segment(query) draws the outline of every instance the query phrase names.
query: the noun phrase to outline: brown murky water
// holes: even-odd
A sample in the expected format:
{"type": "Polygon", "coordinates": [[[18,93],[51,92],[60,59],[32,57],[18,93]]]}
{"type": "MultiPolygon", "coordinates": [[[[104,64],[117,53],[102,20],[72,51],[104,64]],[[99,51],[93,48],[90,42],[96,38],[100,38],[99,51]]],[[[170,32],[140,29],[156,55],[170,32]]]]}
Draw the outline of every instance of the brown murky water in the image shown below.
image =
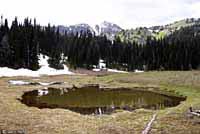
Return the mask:
{"type": "Polygon", "coordinates": [[[140,108],[153,109],[153,110],[166,108],[167,107],[173,107],[179,105],[181,101],[185,101],[185,98],[165,95],[148,91],[142,91],[131,89],[126,88],[112,89],[101,89],[98,87],[85,87],[81,88],[65,89],[59,90],[61,89],[50,88],[42,90],[36,90],[24,93],[21,102],[29,106],[32,106],[40,108],[62,108],[66,109],[83,114],[108,114],[112,113],[117,109],[121,109],[131,111],[140,108]]]}

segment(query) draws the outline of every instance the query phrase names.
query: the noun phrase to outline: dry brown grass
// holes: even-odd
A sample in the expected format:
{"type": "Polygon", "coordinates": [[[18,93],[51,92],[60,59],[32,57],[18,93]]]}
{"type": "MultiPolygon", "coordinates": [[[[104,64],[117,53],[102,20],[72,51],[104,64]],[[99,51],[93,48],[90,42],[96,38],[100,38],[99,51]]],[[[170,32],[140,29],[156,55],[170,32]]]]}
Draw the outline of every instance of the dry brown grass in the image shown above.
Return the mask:
{"type": "Polygon", "coordinates": [[[167,71],[165,72],[149,72],[137,74],[135,73],[131,73],[127,75],[118,75],[115,80],[119,82],[126,83],[138,83],[146,85],[147,84],[152,84],[156,85],[165,84],[175,85],[182,86],[193,86],[200,87],[200,71],[167,71]]]}
{"type": "Polygon", "coordinates": [[[5,78],[0,78],[0,129],[6,129],[10,130],[23,129],[29,134],[101,134],[140,134],[154,113],[157,112],[158,116],[157,120],[153,123],[151,134],[199,134],[200,130],[200,122],[198,118],[191,118],[186,115],[188,107],[192,105],[192,106],[197,108],[200,107],[200,72],[196,71],[189,71],[187,72],[150,72],[139,74],[132,73],[128,74],[116,74],[102,77],[90,76],[45,76],[38,78],[23,77],[5,78]],[[95,116],[86,116],[63,109],[40,109],[33,107],[28,107],[25,105],[20,103],[19,99],[22,97],[23,92],[41,88],[43,86],[12,86],[7,83],[9,79],[15,80],[38,81],[46,82],[55,81],[61,81],[66,83],[59,86],[61,87],[71,86],[74,84],[78,86],[85,84],[97,83],[103,86],[117,87],[124,86],[128,87],[151,86],[161,87],[164,90],[170,90],[188,96],[188,99],[180,105],[176,107],[163,110],[154,111],[141,109],[132,112],[120,111],[111,115],[95,116]]]}

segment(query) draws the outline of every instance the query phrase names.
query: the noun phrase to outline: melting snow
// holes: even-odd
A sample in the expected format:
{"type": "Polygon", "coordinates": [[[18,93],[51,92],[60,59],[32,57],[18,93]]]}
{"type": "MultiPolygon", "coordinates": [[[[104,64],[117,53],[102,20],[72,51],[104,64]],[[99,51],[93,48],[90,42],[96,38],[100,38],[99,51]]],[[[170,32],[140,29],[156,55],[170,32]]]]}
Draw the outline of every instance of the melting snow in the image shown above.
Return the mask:
{"type": "Polygon", "coordinates": [[[128,73],[128,72],[115,69],[110,69],[102,68],[104,69],[96,68],[94,69],[93,70],[93,71],[98,72],[104,70],[108,71],[109,72],[122,73],[128,73]]]}
{"type": "Polygon", "coordinates": [[[29,82],[21,80],[9,80],[8,83],[12,85],[37,85],[46,86],[53,85],[62,84],[62,82],[29,82]]]}
{"type": "Polygon", "coordinates": [[[97,72],[101,71],[101,69],[93,69],[93,71],[97,72]]]}
{"type": "Polygon", "coordinates": [[[125,71],[121,71],[116,69],[108,69],[108,73],[109,72],[122,73],[129,73],[125,71]]]}
{"type": "Polygon", "coordinates": [[[136,69],[135,72],[136,73],[143,73],[144,71],[136,69]]]}
{"type": "Polygon", "coordinates": [[[14,81],[16,80],[10,80],[8,83],[12,85],[27,85],[31,83],[29,82],[27,82],[18,80],[14,81]]]}
{"type": "Polygon", "coordinates": [[[95,67],[93,70],[93,71],[98,72],[102,70],[105,70],[109,72],[122,73],[129,73],[125,71],[121,71],[116,69],[107,69],[106,66],[105,61],[101,59],[99,60],[99,64],[96,69],[95,67]]]}
{"type": "Polygon", "coordinates": [[[64,74],[71,75],[75,73],[70,72],[67,66],[65,65],[64,64],[64,69],[62,70],[57,70],[53,68],[49,67],[48,61],[49,57],[47,56],[45,56],[41,54],[39,56],[39,64],[41,67],[39,70],[35,71],[34,71],[27,69],[22,68],[20,69],[13,69],[6,67],[0,67],[0,77],[5,77],[3,76],[7,77],[22,76],[39,77],[43,75],[60,75],[64,74]]]}

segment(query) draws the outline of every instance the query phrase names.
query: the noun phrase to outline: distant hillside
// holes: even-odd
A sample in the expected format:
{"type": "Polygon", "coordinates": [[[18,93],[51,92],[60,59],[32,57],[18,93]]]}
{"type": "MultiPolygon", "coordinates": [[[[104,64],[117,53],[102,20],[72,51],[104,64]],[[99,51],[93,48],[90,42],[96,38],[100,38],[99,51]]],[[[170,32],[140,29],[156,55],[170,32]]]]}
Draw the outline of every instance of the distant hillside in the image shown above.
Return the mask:
{"type": "Polygon", "coordinates": [[[121,41],[126,42],[138,42],[140,44],[145,44],[146,42],[147,37],[152,36],[151,30],[150,32],[149,29],[144,27],[141,27],[139,28],[127,30],[123,30],[116,35],[116,36],[120,37],[121,41]]]}
{"type": "Polygon", "coordinates": [[[121,40],[125,42],[132,42],[134,41],[140,44],[145,44],[146,42],[147,37],[149,37],[159,39],[165,37],[167,35],[169,35],[178,30],[181,28],[191,26],[196,24],[200,24],[200,19],[196,19],[192,18],[190,19],[186,19],[178,21],[175,22],[164,26],[153,26],[148,28],[144,27],[142,27],[134,29],[123,30],[116,35],[118,38],[119,36],[121,40]]]}
{"type": "MultiPolygon", "coordinates": [[[[183,27],[178,30],[177,30],[168,36],[167,38],[172,41],[175,40],[179,39],[180,40],[184,40],[182,39],[186,40],[190,40],[188,41],[194,40],[194,38],[195,38],[199,39],[200,37],[200,24],[194,24],[194,25],[186,27],[183,27]]],[[[198,41],[195,43],[199,43],[198,41]]]]}
{"type": "Polygon", "coordinates": [[[92,27],[89,25],[84,23],[68,26],[63,26],[61,25],[56,27],[60,29],[59,30],[61,34],[68,33],[72,33],[74,34],[82,32],[89,32],[94,35],[94,34],[98,36],[105,36],[111,41],[118,37],[124,42],[136,42],[143,45],[144,44],[145,44],[148,37],[159,39],[169,35],[178,30],[185,27],[192,26],[196,24],[200,24],[200,19],[189,18],[191,19],[186,19],[174,22],[174,23],[169,24],[162,26],[153,26],[148,28],[146,27],[140,27],[133,29],[129,29],[125,30],[116,24],[105,21],[92,27]]]}

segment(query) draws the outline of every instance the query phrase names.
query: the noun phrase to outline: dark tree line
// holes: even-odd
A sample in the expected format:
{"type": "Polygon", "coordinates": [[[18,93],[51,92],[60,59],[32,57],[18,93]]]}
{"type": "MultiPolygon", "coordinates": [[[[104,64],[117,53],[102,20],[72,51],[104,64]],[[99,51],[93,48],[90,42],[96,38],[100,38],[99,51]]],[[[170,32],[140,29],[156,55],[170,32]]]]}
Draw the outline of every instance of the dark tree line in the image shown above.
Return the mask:
{"type": "Polygon", "coordinates": [[[0,66],[5,66],[15,68],[28,68],[34,70],[38,69],[39,67],[38,62],[39,46],[38,37],[37,33],[38,29],[36,25],[36,24],[35,20],[33,25],[30,20],[26,19],[25,19],[23,24],[19,24],[17,20],[17,18],[15,18],[15,19],[12,23],[11,27],[9,29],[7,20],[6,19],[4,25],[1,25],[0,30],[0,41],[1,39],[0,46],[0,66]]]}
{"type": "Polygon", "coordinates": [[[183,70],[198,69],[200,66],[200,25],[196,25],[180,29],[169,36],[159,40],[148,38],[146,45],[140,45],[136,43],[122,42],[117,38],[112,42],[103,36],[95,36],[88,31],[74,34],[67,32],[64,34],[60,34],[59,29],[54,26],[49,25],[45,27],[38,25],[35,20],[33,20],[26,18],[22,24],[18,22],[16,17],[9,28],[6,18],[4,22],[0,27],[0,67],[23,68],[28,68],[34,70],[39,69],[38,56],[41,53],[49,56],[49,63],[52,68],[63,69],[62,63],[63,61],[62,57],[68,57],[64,64],[68,64],[71,68],[85,68],[90,69],[98,65],[100,59],[103,59],[109,68],[116,68],[118,69],[132,71],[136,69],[155,70],[183,70]]]}
{"type": "Polygon", "coordinates": [[[110,59],[106,61],[109,61],[108,65],[110,65],[110,67],[116,66],[116,68],[127,70],[131,71],[136,69],[153,70],[183,70],[200,69],[200,25],[193,25],[195,26],[186,27],[176,31],[172,34],[164,38],[159,40],[153,39],[150,36],[147,40],[147,43],[144,45],[139,45],[136,43],[124,43],[117,39],[114,42],[111,46],[110,53],[112,53],[112,56],[105,56],[110,59]]]}

